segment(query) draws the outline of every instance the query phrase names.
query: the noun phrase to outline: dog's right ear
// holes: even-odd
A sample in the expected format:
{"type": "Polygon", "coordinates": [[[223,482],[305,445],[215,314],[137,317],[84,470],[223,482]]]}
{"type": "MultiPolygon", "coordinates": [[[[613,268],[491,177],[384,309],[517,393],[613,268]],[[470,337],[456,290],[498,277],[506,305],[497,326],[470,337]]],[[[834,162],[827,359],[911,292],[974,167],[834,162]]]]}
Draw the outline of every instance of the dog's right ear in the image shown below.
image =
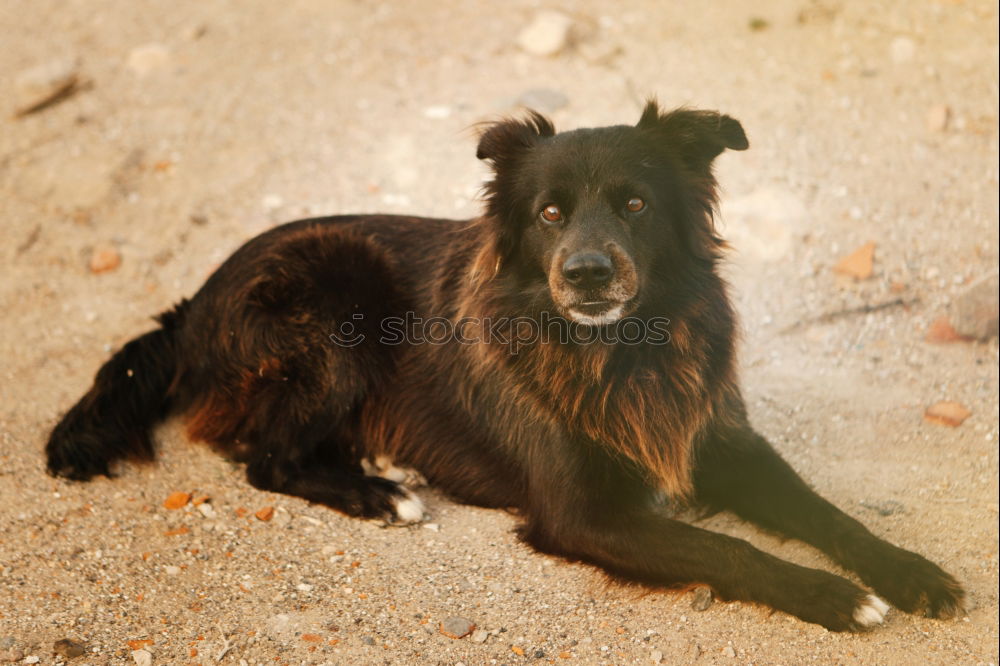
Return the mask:
{"type": "Polygon", "coordinates": [[[524,119],[507,119],[488,125],[481,133],[476,155],[478,159],[489,161],[495,171],[505,163],[536,144],[539,139],[553,136],[555,132],[553,124],[545,117],[532,109],[524,119]]]}
{"type": "Polygon", "coordinates": [[[483,190],[487,215],[481,220],[489,228],[494,240],[487,254],[483,257],[477,274],[480,279],[490,279],[496,276],[516,251],[519,233],[517,226],[513,221],[518,215],[517,204],[519,199],[514,192],[518,162],[522,156],[542,140],[555,135],[554,125],[546,118],[535,111],[529,111],[525,119],[508,119],[488,125],[481,133],[477,151],[477,157],[488,162],[494,173],[494,178],[485,184],[483,190]]]}

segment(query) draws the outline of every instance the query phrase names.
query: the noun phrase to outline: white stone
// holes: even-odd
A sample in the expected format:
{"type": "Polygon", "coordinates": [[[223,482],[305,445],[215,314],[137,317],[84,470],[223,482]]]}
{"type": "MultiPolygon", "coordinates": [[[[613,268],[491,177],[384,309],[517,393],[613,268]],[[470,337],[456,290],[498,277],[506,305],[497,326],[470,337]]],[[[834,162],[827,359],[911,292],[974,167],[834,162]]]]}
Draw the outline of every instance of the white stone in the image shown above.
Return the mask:
{"type": "Polygon", "coordinates": [[[169,60],[169,51],[164,45],[156,43],[151,43],[134,48],[129,54],[127,60],[127,66],[137,75],[141,77],[146,75],[153,71],[166,65],[169,60]]]}
{"type": "Polygon", "coordinates": [[[565,48],[569,40],[569,34],[573,23],[570,17],[560,12],[552,11],[541,11],[535,16],[534,20],[521,31],[517,39],[518,46],[527,53],[539,56],[553,56],[565,48]]]}
{"type": "Polygon", "coordinates": [[[761,188],[745,196],[723,202],[721,207],[723,236],[736,247],[736,259],[745,258],[769,262],[779,260],[789,252],[793,241],[793,231],[807,228],[805,207],[798,198],[789,192],[774,188],[761,188]]]}
{"type": "Polygon", "coordinates": [[[134,650],[131,654],[133,660],[137,666],[152,666],[152,654],[145,650],[134,650]]]}
{"type": "Polygon", "coordinates": [[[914,57],[916,53],[917,45],[911,38],[900,36],[893,39],[890,45],[890,56],[894,63],[905,63],[911,61],[914,57]]]}
{"type": "Polygon", "coordinates": [[[264,195],[261,200],[261,204],[264,209],[269,211],[273,211],[283,206],[284,202],[283,198],[278,194],[270,193],[264,195]]]}
{"type": "Polygon", "coordinates": [[[452,110],[449,106],[443,105],[428,106],[424,109],[423,114],[426,118],[433,119],[445,119],[451,116],[452,110]]]}

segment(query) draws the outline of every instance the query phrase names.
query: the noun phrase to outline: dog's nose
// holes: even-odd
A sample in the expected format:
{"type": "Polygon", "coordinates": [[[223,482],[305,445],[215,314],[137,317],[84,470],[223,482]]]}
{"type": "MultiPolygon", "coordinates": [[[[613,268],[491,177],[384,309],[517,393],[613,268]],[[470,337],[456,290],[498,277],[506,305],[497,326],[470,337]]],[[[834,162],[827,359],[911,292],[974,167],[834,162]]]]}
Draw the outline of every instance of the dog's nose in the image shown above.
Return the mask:
{"type": "Polygon", "coordinates": [[[567,282],[577,288],[592,289],[606,285],[611,279],[614,273],[614,268],[611,258],[604,253],[592,252],[581,252],[574,254],[567,259],[563,265],[562,270],[563,275],[567,282]]]}

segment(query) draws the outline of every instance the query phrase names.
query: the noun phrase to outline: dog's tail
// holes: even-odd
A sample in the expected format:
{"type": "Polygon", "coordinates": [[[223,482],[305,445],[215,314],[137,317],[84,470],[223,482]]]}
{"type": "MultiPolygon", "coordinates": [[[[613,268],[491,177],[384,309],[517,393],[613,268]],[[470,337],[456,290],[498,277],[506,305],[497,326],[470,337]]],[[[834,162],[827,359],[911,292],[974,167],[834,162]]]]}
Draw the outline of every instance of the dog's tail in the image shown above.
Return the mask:
{"type": "Polygon", "coordinates": [[[50,474],[77,480],[87,480],[98,474],[110,476],[109,464],[119,459],[153,460],[155,454],[150,432],[152,427],[166,416],[170,408],[169,391],[174,380],[178,363],[176,336],[183,322],[187,300],[157,317],[160,327],[130,341],[100,368],[90,390],[63,417],[53,430],[46,446],[47,467],[50,474]]]}

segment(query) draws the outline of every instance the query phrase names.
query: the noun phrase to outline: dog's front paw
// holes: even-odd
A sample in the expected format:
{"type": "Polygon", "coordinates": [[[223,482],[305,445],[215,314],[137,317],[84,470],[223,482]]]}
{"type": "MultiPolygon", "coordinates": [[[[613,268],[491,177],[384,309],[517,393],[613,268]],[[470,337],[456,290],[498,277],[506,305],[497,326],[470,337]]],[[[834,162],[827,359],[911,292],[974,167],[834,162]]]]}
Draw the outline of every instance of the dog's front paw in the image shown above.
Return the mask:
{"type": "Polygon", "coordinates": [[[919,555],[885,543],[888,549],[878,557],[876,565],[869,566],[867,571],[861,572],[862,578],[893,605],[902,610],[911,613],[922,611],[930,618],[951,618],[964,612],[965,592],[957,580],[934,563],[919,555]]]}
{"type": "MultiPolygon", "coordinates": [[[[791,591],[795,595],[783,609],[806,621],[821,625],[832,631],[859,631],[871,628],[882,623],[890,607],[884,601],[844,578],[818,570],[807,570],[808,574],[805,580],[794,581],[791,591]]],[[[780,608],[786,604],[775,604],[780,608]]]]}
{"type": "Polygon", "coordinates": [[[874,595],[867,595],[865,599],[855,608],[852,617],[858,628],[868,628],[883,622],[885,616],[889,609],[889,605],[874,595]]]}

